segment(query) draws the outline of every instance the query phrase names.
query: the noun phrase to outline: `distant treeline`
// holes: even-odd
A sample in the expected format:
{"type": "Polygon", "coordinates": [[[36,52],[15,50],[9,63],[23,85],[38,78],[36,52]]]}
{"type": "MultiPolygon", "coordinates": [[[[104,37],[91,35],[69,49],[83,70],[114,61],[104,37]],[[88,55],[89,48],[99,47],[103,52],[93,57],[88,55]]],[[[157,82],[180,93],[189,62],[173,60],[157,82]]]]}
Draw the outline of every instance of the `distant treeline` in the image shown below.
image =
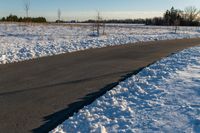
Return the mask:
{"type": "MultiPolygon", "coordinates": [[[[119,23],[136,24],[141,24],[152,25],[169,26],[200,26],[200,11],[194,7],[187,7],[184,11],[177,9],[176,10],[173,6],[171,9],[166,11],[163,16],[164,17],[158,17],[147,19],[134,19],[116,20],[117,19],[109,20],[101,20],[101,23],[119,23]]],[[[88,21],[83,21],[83,23],[94,23],[97,21],[95,20],[86,20],[88,21]]]]}
{"type": "Polygon", "coordinates": [[[6,17],[4,17],[1,19],[0,20],[0,21],[7,22],[32,22],[39,23],[43,23],[47,22],[46,19],[47,18],[41,17],[22,17],[24,18],[20,17],[19,17],[15,15],[10,15],[6,17]]]}
{"type": "MultiPolygon", "coordinates": [[[[100,22],[105,23],[120,23],[135,24],[145,24],[146,23],[146,19],[123,19],[125,20],[119,19],[121,20],[116,19],[113,19],[109,20],[103,20],[100,22]]],[[[81,22],[83,23],[94,23],[97,21],[95,20],[87,20],[85,21],[81,22]]]]}
{"type": "MultiPolygon", "coordinates": [[[[147,19],[132,19],[116,20],[118,19],[107,20],[101,19],[97,20],[93,20],[81,21],[83,22],[73,20],[71,21],[66,21],[56,20],[56,23],[118,23],[137,24],[155,25],[166,26],[200,26],[200,10],[194,7],[188,7],[183,10],[175,9],[173,6],[171,9],[166,11],[163,16],[164,17],[158,17],[147,19]]],[[[16,16],[17,15],[10,15],[6,17],[3,17],[0,21],[9,22],[30,22],[43,23],[47,22],[46,18],[42,17],[34,17],[36,18],[30,17],[24,17],[24,18],[16,16]]],[[[102,15],[101,17],[103,17],[102,15]]]]}
{"type": "Polygon", "coordinates": [[[149,25],[153,25],[176,26],[200,26],[200,12],[197,8],[193,7],[187,7],[184,11],[176,9],[173,6],[171,9],[166,11],[163,16],[164,17],[156,17],[152,19],[146,19],[146,20],[145,24],[149,25]]]}

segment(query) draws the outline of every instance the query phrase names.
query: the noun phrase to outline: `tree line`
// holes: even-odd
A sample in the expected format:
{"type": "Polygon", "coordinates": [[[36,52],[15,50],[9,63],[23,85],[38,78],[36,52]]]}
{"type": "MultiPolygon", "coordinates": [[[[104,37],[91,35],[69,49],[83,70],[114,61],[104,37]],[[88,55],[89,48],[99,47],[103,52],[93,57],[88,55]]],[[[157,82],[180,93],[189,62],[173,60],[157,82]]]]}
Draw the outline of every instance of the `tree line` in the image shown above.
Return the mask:
{"type": "MultiPolygon", "coordinates": [[[[113,19],[109,20],[101,20],[101,22],[108,23],[119,23],[134,24],[145,24],[146,20],[144,19],[123,19],[125,20],[121,19],[119,20],[117,19],[113,19]]],[[[82,23],[94,23],[97,21],[95,20],[89,19],[91,20],[82,21],[82,23]]]]}
{"type": "Polygon", "coordinates": [[[5,17],[4,16],[1,20],[0,18],[0,21],[7,22],[30,22],[39,23],[43,23],[47,22],[46,18],[44,17],[29,17],[30,3],[31,5],[30,0],[23,0],[23,6],[26,13],[26,17],[19,17],[16,15],[14,15],[10,14],[9,16],[5,17]]]}
{"type": "Polygon", "coordinates": [[[25,17],[21,18],[23,17],[19,17],[15,15],[10,14],[12,15],[10,15],[6,17],[2,17],[4,18],[0,19],[0,21],[5,22],[32,22],[39,23],[43,23],[47,22],[46,19],[47,18],[41,17],[25,17]]]}
{"type": "MultiPolygon", "coordinates": [[[[200,10],[199,10],[195,7],[188,7],[183,10],[175,9],[173,6],[171,9],[166,11],[163,16],[164,17],[156,17],[148,19],[129,19],[119,20],[115,19],[109,20],[102,20],[102,23],[120,23],[137,24],[155,25],[166,26],[200,26],[200,10]]],[[[88,21],[83,21],[83,23],[94,23],[97,21],[95,20],[86,20],[88,21]]]]}
{"type": "Polygon", "coordinates": [[[200,10],[199,10],[195,7],[188,7],[183,10],[175,9],[173,6],[171,9],[166,11],[163,16],[164,17],[156,17],[152,19],[146,19],[146,23],[144,24],[151,25],[156,25],[179,26],[200,26],[200,10]]]}
{"type": "MultiPolygon", "coordinates": [[[[166,26],[200,26],[200,10],[199,10],[195,7],[191,7],[188,7],[183,10],[176,9],[173,7],[169,10],[168,10],[164,13],[163,17],[156,17],[148,19],[129,19],[119,20],[115,19],[109,20],[98,20],[102,23],[118,23],[137,24],[155,25],[166,26]]],[[[0,21],[9,22],[30,22],[43,23],[47,22],[46,18],[44,17],[29,17],[29,9],[30,3],[26,2],[28,3],[25,2],[25,5],[26,17],[19,17],[15,15],[12,15],[12,14],[6,17],[3,17],[0,21]]],[[[66,21],[62,21],[60,20],[61,16],[61,11],[59,8],[58,13],[58,20],[55,22],[59,23],[63,23],[68,22],[66,21]]],[[[87,21],[82,21],[82,23],[96,23],[97,20],[85,20],[87,21]]],[[[69,22],[75,22],[77,21],[67,21],[69,22]]]]}

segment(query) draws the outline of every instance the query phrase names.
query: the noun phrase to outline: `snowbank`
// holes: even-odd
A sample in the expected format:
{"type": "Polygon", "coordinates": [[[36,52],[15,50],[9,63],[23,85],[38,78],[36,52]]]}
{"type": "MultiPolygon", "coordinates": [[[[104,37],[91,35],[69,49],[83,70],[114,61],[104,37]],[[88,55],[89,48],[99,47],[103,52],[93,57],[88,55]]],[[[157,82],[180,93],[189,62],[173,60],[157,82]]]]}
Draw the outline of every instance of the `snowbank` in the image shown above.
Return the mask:
{"type": "Polygon", "coordinates": [[[106,36],[94,37],[90,36],[92,32],[92,26],[88,25],[78,27],[70,26],[34,25],[7,24],[0,24],[0,64],[7,62],[8,63],[16,62],[45,56],[49,56],[54,55],[82,50],[93,48],[99,48],[109,46],[118,45],[122,45],[130,43],[158,40],[180,39],[183,38],[193,38],[200,37],[200,33],[198,27],[191,28],[185,27],[180,28],[177,34],[172,33],[174,32],[173,27],[161,27],[153,26],[131,25],[108,25],[106,29],[106,36]],[[6,58],[3,61],[2,56],[6,54],[6,58]]]}
{"type": "Polygon", "coordinates": [[[72,117],[71,117],[51,132],[53,133],[74,133],[79,132],[83,133],[109,132],[107,133],[116,132],[157,132],[193,132],[200,133],[200,47],[195,47],[183,51],[162,60],[146,68],[136,75],[129,78],[95,101],[95,102],[81,110],[72,117]]]}

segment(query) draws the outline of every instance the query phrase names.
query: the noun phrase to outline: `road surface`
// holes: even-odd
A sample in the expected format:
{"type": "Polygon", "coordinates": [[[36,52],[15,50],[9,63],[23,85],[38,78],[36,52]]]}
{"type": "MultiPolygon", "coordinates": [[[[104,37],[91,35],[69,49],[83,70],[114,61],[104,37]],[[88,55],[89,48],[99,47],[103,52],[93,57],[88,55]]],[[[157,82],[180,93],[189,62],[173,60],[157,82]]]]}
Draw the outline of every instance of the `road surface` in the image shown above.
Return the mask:
{"type": "Polygon", "coordinates": [[[181,40],[159,41],[124,45],[97,49],[92,49],[79,52],[70,53],[26,61],[18,63],[4,65],[0,65],[0,132],[5,133],[47,132],[51,130],[66,119],[76,111],[86,105],[90,103],[99,96],[103,94],[108,90],[116,86],[118,82],[123,80],[133,74],[135,74],[144,67],[158,60],[171,54],[189,47],[195,46],[200,44],[200,39],[185,39],[181,40]]]}

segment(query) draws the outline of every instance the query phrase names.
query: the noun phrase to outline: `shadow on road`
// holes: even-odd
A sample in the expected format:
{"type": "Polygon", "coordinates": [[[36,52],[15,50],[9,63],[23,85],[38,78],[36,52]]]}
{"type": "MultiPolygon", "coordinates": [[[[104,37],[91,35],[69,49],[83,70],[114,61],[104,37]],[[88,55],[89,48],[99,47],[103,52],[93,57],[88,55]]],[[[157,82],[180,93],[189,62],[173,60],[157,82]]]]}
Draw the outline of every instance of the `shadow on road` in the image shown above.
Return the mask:
{"type": "Polygon", "coordinates": [[[89,105],[90,104],[96,100],[98,98],[103,95],[108,91],[119,84],[119,82],[121,82],[125,80],[133,75],[135,75],[143,69],[146,67],[143,67],[138,69],[132,72],[125,75],[122,75],[120,80],[118,81],[105,86],[97,92],[91,93],[82,98],[78,99],[79,101],[73,103],[68,105],[68,107],[64,109],[54,113],[48,116],[46,116],[43,118],[45,123],[46,124],[44,124],[37,128],[32,130],[33,133],[41,133],[48,132],[52,130],[57,126],[63,122],[71,116],[76,112],[77,112],[85,106],[89,105]]]}

